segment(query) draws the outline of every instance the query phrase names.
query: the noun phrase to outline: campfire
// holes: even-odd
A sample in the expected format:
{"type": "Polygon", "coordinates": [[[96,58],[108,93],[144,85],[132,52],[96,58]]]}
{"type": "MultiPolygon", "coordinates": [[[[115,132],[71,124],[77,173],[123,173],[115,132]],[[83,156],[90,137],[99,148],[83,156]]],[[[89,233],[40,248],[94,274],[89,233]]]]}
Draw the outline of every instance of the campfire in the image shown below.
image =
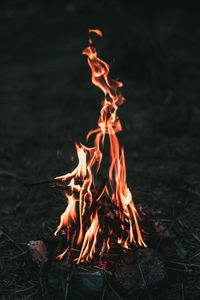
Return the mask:
{"type": "MultiPolygon", "coordinates": [[[[97,129],[91,130],[87,135],[86,139],[93,138],[94,142],[93,147],[88,147],[80,143],[75,143],[78,159],[78,165],[73,171],[65,175],[54,178],[57,180],[61,180],[64,184],[57,184],[57,187],[65,190],[66,204],[66,209],[61,216],[59,225],[55,233],[57,235],[66,237],[66,248],[62,253],[58,255],[58,259],[63,259],[71,249],[75,249],[80,250],[77,257],[73,258],[73,262],[80,263],[89,262],[94,259],[101,259],[105,253],[111,252],[116,248],[123,252],[127,249],[134,249],[135,246],[147,247],[143,240],[139,223],[139,215],[133,201],[131,192],[127,185],[126,178],[126,167],[124,149],[119,143],[117,133],[122,130],[121,123],[117,114],[118,108],[125,100],[119,89],[122,85],[122,83],[109,77],[109,65],[99,57],[90,37],[88,47],[83,50],[82,54],[87,56],[87,60],[92,74],[92,83],[103,91],[104,96],[97,129]],[[108,168],[103,163],[104,158],[108,153],[104,149],[105,143],[109,143],[109,155],[110,159],[108,168]],[[106,169],[105,180],[98,186],[101,180],[100,174],[102,166],[106,169]]],[[[89,30],[90,33],[95,33],[102,38],[102,32],[99,30],[89,30]]]]}
{"type": "MultiPolygon", "coordinates": [[[[151,210],[143,208],[139,214],[133,201],[133,197],[126,180],[126,167],[124,149],[120,144],[117,135],[123,129],[120,120],[117,114],[119,106],[123,104],[125,100],[120,90],[123,85],[120,81],[113,79],[109,76],[109,65],[99,57],[90,37],[95,34],[102,39],[102,32],[97,29],[90,29],[89,46],[83,50],[81,54],[86,55],[88,64],[91,70],[91,82],[104,93],[97,129],[90,130],[85,139],[93,141],[93,147],[86,146],[81,143],[75,143],[78,160],[77,166],[73,171],[43,183],[48,183],[52,187],[64,192],[66,207],[60,218],[60,223],[53,236],[41,238],[42,240],[29,242],[29,246],[32,250],[32,257],[40,266],[40,274],[47,275],[52,269],[53,264],[63,279],[63,274],[61,270],[65,269],[64,278],[69,278],[76,267],[78,282],[84,282],[84,286],[88,286],[90,291],[99,293],[103,287],[105,273],[109,275],[114,282],[125,290],[127,295],[132,295],[137,290],[162,281],[165,277],[166,273],[163,261],[157,250],[163,247],[162,241],[173,239],[163,225],[156,221],[151,210]],[[98,281],[102,284],[94,287],[94,282],[98,281]],[[105,272],[103,275],[99,270],[105,272]],[[88,279],[91,274],[92,278],[88,279]]],[[[60,285],[61,280],[56,282],[58,275],[54,275],[53,286],[60,285]]]]}

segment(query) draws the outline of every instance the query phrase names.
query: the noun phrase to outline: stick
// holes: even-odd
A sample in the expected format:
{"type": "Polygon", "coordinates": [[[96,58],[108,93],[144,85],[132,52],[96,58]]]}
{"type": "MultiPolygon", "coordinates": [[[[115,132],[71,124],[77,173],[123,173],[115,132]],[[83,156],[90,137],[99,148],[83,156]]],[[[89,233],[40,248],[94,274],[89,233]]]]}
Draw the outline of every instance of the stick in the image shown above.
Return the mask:
{"type": "Polygon", "coordinates": [[[54,183],[58,182],[60,180],[52,179],[51,180],[47,180],[31,183],[24,183],[25,187],[29,188],[39,185],[47,184],[54,183]]]}
{"type": "Polygon", "coordinates": [[[21,253],[24,253],[24,249],[23,249],[8,235],[3,229],[2,231],[4,235],[5,235],[8,240],[14,244],[16,248],[18,248],[19,251],[20,249],[21,253]]]}
{"type": "Polygon", "coordinates": [[[185,299],[184,294],[184,287],[182,282],[181,286],[181,290],[182,300],[184,300],[185,299]]]}
{"type": "Polygon", "coordinates": [[[102,296],[101,300],[104,300],[105,293],[107,288],[107,285],[105,284],[103,289],[102,296]]]}
{"type": "Polygon", "coordinates": [[[152,300],[153,300],[153,299],[149,293],[148,287],[145,279],[141,268],[140,263],[138,263],[138,267],[143,281],[146,291],[147,289],[149,299],[152,300]]]}
{"type": "Polygon", "coordinates": [[[73,272],[73,268],[70,273],[69,271],[68,277],[67,275],[67,279],[66,286],[64,299],[67,300],[69,291],[70,282],[72,278],[74,270],[73,272]]]}
{"type": "Polygon", "coordinates": [[[0,170],[0,176],[4,176],[9,177],[16,179],[20,181],[24,181],[25,179],[25,178],[11,172],[6,171],[2,170],[0,170]]]}
{"type": "Polygon", "coordinates": [[[113,293],[115,295],[117,299],[122,300],[123,300],[120,296],[111,285],[107,279],[106,274],[104,271],[104,277],[106,281],[107,284],[113,293]]]}
{"type": "Polygon", "coordinates": [[[63,189],[65,185],[67,189],[67,185],[70,181],[72,177],[71,177],[69,178],[68,179],[64,181],[60,179],[55,179],[55,178],[53,179],[40,181],[38,182],[28,183],[24,183],[25,187],[29,188],[39,185],[50,184],[54,184],[52,183],[56,184],[52,186],[50,187],[61,188],[61,190],[63,186],[63,189]],[[61,183],[63,184],[61,186],[57,185],[58,184],[61,183]]]}

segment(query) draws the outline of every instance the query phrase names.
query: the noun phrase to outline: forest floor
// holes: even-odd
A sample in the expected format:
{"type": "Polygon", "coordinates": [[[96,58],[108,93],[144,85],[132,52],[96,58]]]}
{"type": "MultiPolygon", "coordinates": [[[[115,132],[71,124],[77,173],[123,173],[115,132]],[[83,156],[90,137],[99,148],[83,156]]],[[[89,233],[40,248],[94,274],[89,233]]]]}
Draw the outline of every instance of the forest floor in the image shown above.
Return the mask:
{"type": "MultiPolygon", "coordinates": [[[[200,31],[198,10],[177,9],[172,7],[164,10],[153,7],[137,7],[119,0],[110,2],[79,1],[69,2],[61,1],[57,4],[50,2],[16,0],[1,4],[0,17],[1,26],[0,37],[0,108],[0,204],[1,208],[0,223],[0,299],[43,299],[38,278],[38,268],[32,262],[27,246],[28,240],[39,239],[44,235],[53,234],[59,222],[60,215],[65,208],[65,199],[60,193],[39,186],[28,191],[24,186],[24,182],[33,182],[52,178],[72,170],[77,161],[74,146],[75,141],[85,142],[85,137],[88,131],[96,127],[103,96],[99,90],[91,84],[90,73],[85,56],[81,56],[81,51],[87,44],[88,37],[87,30],[93,27],[103,30],[104,39],[96,41],[100,56],[110,64],[112,77],[119,78],[124,83],[123,94],[127,100],[119,110],[119,115],[124,129],[120,136],[120,142],[124,145],[127,165],[127,178],[130,188],[134,193],[137,205],[148,206],[160,212],[160,216],[169,219],[170,229],[177,237],[184,250],[181,257],[178,253],[175,261],[183,265],[175,264],[162,289],[152,290],[152,299],[196,300],[200,298],[200,142],[200,111],[199,92],[200,64],[198,42],[200,31]]],[[[138,295],[133,299],[148,299],[148,295],[142,298],[138,295]]]]}

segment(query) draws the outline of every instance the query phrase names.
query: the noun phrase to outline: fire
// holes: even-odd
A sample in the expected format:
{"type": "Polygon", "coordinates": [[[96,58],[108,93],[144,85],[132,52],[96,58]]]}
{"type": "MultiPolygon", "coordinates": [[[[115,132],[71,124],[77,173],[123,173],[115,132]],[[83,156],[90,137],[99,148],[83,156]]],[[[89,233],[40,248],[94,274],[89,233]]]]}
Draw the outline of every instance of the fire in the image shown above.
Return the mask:
{"type": "MultiPolygon", "coordinates": [[[[80,251],[78,257],[74,259],[77,263],[90,262],[96,254],[101,258],[104,253],[109,251],[117,245],[124,251],[138,245],[143,247],[147,247],[142,237],[138,221],[139,217],[126,181],[126,166],[125,161],[124,148],[120,146],[117,134],[122,128],[117,112],[118,108],[125,100],[118,88],[123,87],[122,83],[109,77],[109,65],[104,61],[99,58],[91,39],[89,39],[89,46],[82,51],[82,54],[87,56],[88,64],[91,70],[92,77],[91,78],[93,84],[102,90],[104,94],[104,98],[98,122],[98,128],[90,131],[87,135],[87,141],[93,134],[94,138],[94,146],[90,148],[81,144],[75,144],[78,158],[78,165],[72,172],[55,178],[55,179],[64,181],[67,187],[66,191],[67,207],[60,219],[60,223],[54,235],[65,235],[68,241],[65,251],[58,256],[59,260],[72,248],[78,248],[80,251]],[[101,168],[103,156],[106,156],[105,151],[105,143],[109,143],[110,151],[110,163],[108,171],[108,177],[101,186],[97,188],[98,175],[101,168]]],[[[94,33],[102,37],[102,32],[97,29],[90,29],[89,32],[94,33]]]]}

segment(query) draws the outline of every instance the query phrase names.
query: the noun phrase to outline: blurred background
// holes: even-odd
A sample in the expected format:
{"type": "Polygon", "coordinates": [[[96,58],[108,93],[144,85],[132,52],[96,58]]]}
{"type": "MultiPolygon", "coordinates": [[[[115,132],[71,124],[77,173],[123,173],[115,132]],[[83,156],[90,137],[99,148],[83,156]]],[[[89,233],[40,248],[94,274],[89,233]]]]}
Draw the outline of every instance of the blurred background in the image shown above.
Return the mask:
{"type": "Polygon", "coordinates": [[[120,79],[124,85],[122,91],[127,101],[118,109],[123,128],[120,139],[125,148],[128,183],[135,196],[137,205],[148,205],[162,216],[169,219],[172,231],[178,236],[184,246],[182,260],[194,265],[189,272],[175,272],[174,277],[169,279],[165,288],[155,294],[155,299],[200,299],[200,274],[198,266],[200,262],[199,248],[200,244],[199,188],[200,162],[200,124],[199,81],[200,73],[199,40],[200,32],[198,7],[171,5],[162,2],[158,5],[148,3],[138,4],[133,1],[114,0],[110,1],[94,1],[90,0],[62,1],[13,0],[1,2],[0,7],[0,174],[0,202],[1,206],[0,235],[0,289],[1,299],[42,299],[37,273],[37,268],[33,266],[25,245],[28,241],[54,232],[65,205],[63,196],[42,187],[27,190],[23,183],[49,179],[72,170],[77,161],[74,146],[75,141],[85,142],[85,136],[89,130],[96,128],[103,95],[91,82],[91,75],[86,58],[81,52],[88,43],[88,28],[102,29],[104,39],[96,38],[94,42],[100,57],[107,61],[111,67],[111,77],[120,79]]]}

